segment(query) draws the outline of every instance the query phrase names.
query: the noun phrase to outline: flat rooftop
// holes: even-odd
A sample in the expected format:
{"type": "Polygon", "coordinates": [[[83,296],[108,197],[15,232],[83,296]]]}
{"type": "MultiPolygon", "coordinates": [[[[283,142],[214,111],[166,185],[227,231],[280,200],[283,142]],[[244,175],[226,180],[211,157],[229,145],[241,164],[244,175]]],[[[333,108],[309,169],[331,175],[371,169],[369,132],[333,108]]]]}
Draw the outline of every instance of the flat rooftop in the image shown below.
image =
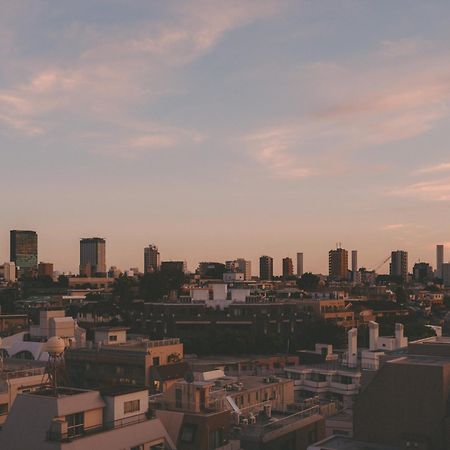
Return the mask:
{"type": "Polygon", "coordinates": [[[401,450],[397,447],[384,445],[360,441],[355,440],[351,438],[338,436],[332,436],[316,443],[309,447],[310,448],[324,450],[401,450]]]}
{"type": "Polygon", "coordinates": [[[72,396],[82,394],[88,392],[93,392],[89,390],[70,388],[65,387],[61,387],[53,388],[49,387],[44,389],[33,392],[27,395],[39,396],[57,398],[72,396]]]}
{"type": "Polygon", "coordinates": [[[148,389],[144,386],[138,386],[120,385],[116,385],[118,386],[113,386],[106,388],[100,390],[101,394],[102,395],[110,397],[125,395],[134,393],[138,392],[147,391],[148,393],[148,389]]]}

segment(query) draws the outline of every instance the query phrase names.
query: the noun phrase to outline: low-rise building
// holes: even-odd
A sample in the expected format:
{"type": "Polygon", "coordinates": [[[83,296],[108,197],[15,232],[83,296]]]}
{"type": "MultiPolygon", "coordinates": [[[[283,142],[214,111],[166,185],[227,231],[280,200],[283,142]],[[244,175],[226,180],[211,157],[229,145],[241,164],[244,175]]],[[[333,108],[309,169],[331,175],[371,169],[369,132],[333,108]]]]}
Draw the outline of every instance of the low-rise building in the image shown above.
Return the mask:
{"type": "Polygon", "coordinates": [[[56,449],[67,450],[84,449],[109,450],[113,449],[152,450],[174,450],[175,446],[160,420],[154,417],[148,409],[148,393],[146,389],[136,389],[124,388],[101,392],[60,387],[61,388],[47,388],[33,393],[19,394],[0,433],[0,448],[11,450],[33,449],[38,450],[51,450],[56,449]]]}

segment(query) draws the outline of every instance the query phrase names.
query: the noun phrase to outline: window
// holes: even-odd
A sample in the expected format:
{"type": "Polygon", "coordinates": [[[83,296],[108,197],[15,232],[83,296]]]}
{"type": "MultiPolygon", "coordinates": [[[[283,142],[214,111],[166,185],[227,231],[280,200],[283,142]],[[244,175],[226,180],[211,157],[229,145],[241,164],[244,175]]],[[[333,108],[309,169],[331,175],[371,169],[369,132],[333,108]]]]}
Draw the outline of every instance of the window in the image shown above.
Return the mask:
{"type": "Polygon", "coordinates": [[[182,408],[182,390],[178,388],[176,388],[175,391],[175,407],[178,408],[182,408]]]}
{"type": "Polygon", "coordinates": [[[82,412],[81,412],[69,415],[66,416],[66,420],[68,425],[67,431],[68,437],[78,436],[79,435],[83,434],[84,430],[84,413],[82,412]]]}
{"type": "Polygon", "coordinates": [[[140,444],[142,445],[139,445],[131,447],[131,449],[129,450],[143,450],[145,449],[144,444],[140,444]]]}
{"type": "Polygon", "coordinates": [[[114,342],[117,341],[117,335],[109,335],[109,340],[110,342],[114,342]]]}
{"type": "Polygon", "coordinates": [[[158,357],[153,357],[153,358],[152,362],[153,366],[159,366],[160,364],[160,358],[158,357]]]}
{"type": "Polygon", "coordinates": [[[8,403],[2,403],[4,404],[0,404],[0,416],[2,415],[6,415],[8,412],[8,403]]]}
{"type": "Polygon", "coordinates": [[[133,400],[125,402],[124,403],[124,412],[125,414],[135,412],[140,410],[140,401],[138,398],[137,400],[133,400]]]}
{"type": "Polygon", "coordinates": [[[197,426],[193,424],[185,424],[182,429],[181,434],[181,442],[186,443],[193,443],[194,441],[197,428],[197,426]]]}
{"type": "Polygon", "coordinates": [[[209,440],[210,444],[209,449],[212,450],[217,448],[223,446],[224,442],[224,428],[220,428],[210,433],[210,438],[209,440]]]}

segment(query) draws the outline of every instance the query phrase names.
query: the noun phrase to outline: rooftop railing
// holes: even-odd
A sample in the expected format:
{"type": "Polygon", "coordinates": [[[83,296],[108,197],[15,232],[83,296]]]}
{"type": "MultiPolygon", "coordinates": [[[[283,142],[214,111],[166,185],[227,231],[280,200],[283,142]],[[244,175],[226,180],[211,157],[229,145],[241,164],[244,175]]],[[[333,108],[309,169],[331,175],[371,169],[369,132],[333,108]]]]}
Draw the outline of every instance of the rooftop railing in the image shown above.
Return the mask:
{"type": "Polygon", "coordinates": [[[134,425],[153,419],[154,417],[153,413],[149,411],[149,412],[118,420],[109,422],[103,422],[102,424],[90,427],[77,426],[76,430],[72,430],[65,432],[61,432],[50,430],[47,433],[47,440],[53,442],[70,442],[73,440],[83,438],[95,434],[122,428],[134,425]]]}

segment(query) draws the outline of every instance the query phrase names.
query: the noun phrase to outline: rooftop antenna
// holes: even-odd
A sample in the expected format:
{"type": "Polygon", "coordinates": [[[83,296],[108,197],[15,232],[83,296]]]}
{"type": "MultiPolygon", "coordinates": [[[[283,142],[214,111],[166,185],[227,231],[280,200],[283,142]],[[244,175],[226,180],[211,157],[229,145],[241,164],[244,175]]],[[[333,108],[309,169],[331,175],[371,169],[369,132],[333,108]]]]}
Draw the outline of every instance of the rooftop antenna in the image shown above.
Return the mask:
{"type": "Polygon", "coordinates": [[[58,378],[58,372],[64,372],[64,361],[63,357],[65,349],[65,343],[63,339],[57,336],[52,336],[54,337],[49,338],[44,347],[47,352],[49,356],[45,371],[45,373],[48,377],[48,381],[50,385],[55,391],[55,394],[57,390],[58,378]]]}

